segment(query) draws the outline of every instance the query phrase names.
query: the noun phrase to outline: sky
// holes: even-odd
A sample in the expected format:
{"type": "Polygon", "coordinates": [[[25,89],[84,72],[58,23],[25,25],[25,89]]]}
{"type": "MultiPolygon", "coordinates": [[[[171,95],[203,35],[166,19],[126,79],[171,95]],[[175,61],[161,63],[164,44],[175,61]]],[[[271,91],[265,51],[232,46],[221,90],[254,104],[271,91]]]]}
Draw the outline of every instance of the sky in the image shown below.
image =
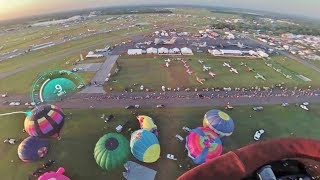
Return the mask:
{"type": "Polygon", "coordinates": [[[25,17],[33,15],[64,11],[87,8],[97,7],[120,6],[125,6],[145,4],[152,5],[168,5],[173,4],[192,5],[218,6],[251,9],[256,10],[262,10],[286,14],[301,15],[320,19],[320,0],[0,0],[0,20],[12,19],[16,18],[25,17]]]}

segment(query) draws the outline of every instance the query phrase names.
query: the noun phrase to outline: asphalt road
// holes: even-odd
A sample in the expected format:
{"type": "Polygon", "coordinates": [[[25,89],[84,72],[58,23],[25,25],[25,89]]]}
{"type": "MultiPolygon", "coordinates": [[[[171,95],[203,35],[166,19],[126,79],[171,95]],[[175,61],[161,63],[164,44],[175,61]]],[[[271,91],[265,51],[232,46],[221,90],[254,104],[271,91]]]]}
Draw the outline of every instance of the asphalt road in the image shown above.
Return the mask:
{"type": "MultiPolygon", "coordinates": [[[[62,101],[53,102],[54,104],[59,105],[64,108],[74,108],[87,109],[91,107],[98,108],[123,108],[128,105],[133,105],[137,104],[144,108],[156,107],[156,105],[161,104],[165,105],[167,107],[194,107],[217,106],[225,106],[228,102],[232,105],[255,105],[280,104],[284,102],[292,104],[305,102],[316,103],[320,103],[320,98],[319,94],[320,90],[305,91],[277,90],[271,91],[245,91],[247,92],[235,91],[226,92],[224,91],[216,92],[212,91],[204,92],[187,92],[183,91],[175,92],[142,92],[124,93],[115,92],[103,94],[76,94],[62,101]],[[198,94],[203,95],[203,98],[199,98],[198,94]]],[[[8,104],[3,104],[4,100],[9,102],[20,100],[23,105],[26,102],[30,102],[30,98],[26,96],[9,96],[9,97],[0,99],[2,101],[0,108],[8,107],[8,104]]]]}

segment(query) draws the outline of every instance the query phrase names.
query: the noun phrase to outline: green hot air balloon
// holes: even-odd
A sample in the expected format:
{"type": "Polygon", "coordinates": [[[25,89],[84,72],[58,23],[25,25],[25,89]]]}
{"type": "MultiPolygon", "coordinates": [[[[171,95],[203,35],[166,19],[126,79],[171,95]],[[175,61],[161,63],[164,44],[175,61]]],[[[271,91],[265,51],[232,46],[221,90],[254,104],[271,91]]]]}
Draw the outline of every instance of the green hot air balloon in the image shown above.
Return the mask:
{"type": "Polygon", "coordinates": [[[96,161],[97,164],[102,168],[106,170],[111,170],[122,165],[122,164],[126,162],[130,153],[129,141],[123,136],[120,134],[113,133],[109,133],[102,136],[96,144],[94,151],[94,157],[96,161]]]}

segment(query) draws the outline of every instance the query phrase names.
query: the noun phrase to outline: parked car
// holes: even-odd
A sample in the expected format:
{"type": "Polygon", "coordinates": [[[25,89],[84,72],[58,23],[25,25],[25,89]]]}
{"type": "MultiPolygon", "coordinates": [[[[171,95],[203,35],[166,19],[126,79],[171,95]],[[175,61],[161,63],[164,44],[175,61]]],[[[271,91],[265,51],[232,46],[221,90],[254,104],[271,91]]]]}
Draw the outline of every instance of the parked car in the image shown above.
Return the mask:
{"type": "Polygon", "coordinates": [[[116,132],[120,133],[121,131],[122,133],[123,127],[122,125],[118,125],[116,128],[116,132]]]}
{"type": "Polygon", "coordinates": [[[263,109],[264,108],[260,106],[258,107],[253,107],[253,110],[256,111],[262,111],[263,109]]]}
{"type": "Polygon", "coordinates": [[[182,129],[186,132],[191,132],[191,129],[187,127],[184,126],[182,129]]]}
{"type": "Polygon", "coordinates": [[[106,117],[106,121],[109,121],[113,119],[115,117],[112,115],[108,115],[110,116],[106,117]]]}
{"type": "Polygon", "coordinates": [[[162,108],[166,107],[162,104],[160,104],[155,107],[157,108],[162,108]]]}
{"type": "Polygon", "coordinates": [[[129,106],[125,106],[125,109],[131,109],[136,108],[132,105],[127,105],[129,106]]]}
{"type": "Polygon", "coordinates": [[[134,105],[135,108],[140,108],[140,105],[134,105]]]}
{"type": "Polygon", "coordinates": [[[177,134],[176,136],[175,134],[176,139],[180,141],[181,142],[185,141],[183,140],[185,139],[181,136],[177,134]]]}
{"type": "Polygon", "coordinates": [[[257,131],[256,132],[254,135],[254,140],[258,141],[259,139],[260,141],[261,136],[265,131],[262,129],[261,129],[257,131]]]}
{"type": "Polygon", "coordinates": [[[309,108],[307,106],[302,104],[303,105],[300,105],[301,108],[307,111],[309,111],[309,108]]]}

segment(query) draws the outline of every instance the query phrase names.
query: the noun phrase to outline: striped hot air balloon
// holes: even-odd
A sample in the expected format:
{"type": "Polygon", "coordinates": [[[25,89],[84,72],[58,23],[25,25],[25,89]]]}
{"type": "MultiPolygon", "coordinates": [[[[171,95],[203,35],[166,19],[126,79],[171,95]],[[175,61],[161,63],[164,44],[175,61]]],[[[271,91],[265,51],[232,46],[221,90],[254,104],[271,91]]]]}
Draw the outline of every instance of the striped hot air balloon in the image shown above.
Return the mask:
{"type": "Polygon", "coordinates": [[[214,131],[221,136],[229,136],[233,133],[235,126],[234,128],[234,123],[232,119],[229,115],[222,111],[215,109],[214,109],[207,112],[204,117],[203,124],[204,127],[208,127],[214,131]]]}
{"type": "Polygon", "coordinates": [[[39,160],[45,156],[47,154],[49,143],[47,139],[41,139],[37,137],[29,136],[29,137],[23,140],[20,144],[18,148],[18,155],[21,160],[25,162],[31,162],[39,160]]]}
{"type": "Polygon", "coordinates": [[[141,129],[132,133],[130,143],[131,151],[134,156],[135,157],[139,160],[143,162],[150,163],[154,162],[158,160],[160,156],[160,147],[159,142],[156,136],[152,133],[146,130],[142,129],[141,129]]]}
{"type": "Polygon", "coordinates": [[[192,159],[194,163],[199,164],[201,164],[209,160],[217,157],[221,155],[222,151],[222,143],[219,137],[215,132],[208,128],[200,127],[197,128],[192,130],[186,138],[186,142],[185,146],[188,151],[188,156],[192,159]]]}
{"type": "Polygon", "coordinates": [[[45,104],[47,105],[42,105],[35,108],[31,111],[31,115],[27,116],[24,122],[24,126],[25,130],[30,136],[45,137],[58,137],[62,128],[64,124],[64,118],[65,116],[61,108],[57,106],[53,105],[49,105],[45,104]]]}
{"type": "Polygon", "coordinates": [[[109,133],[100,138],[96,144],[94,151],[94,157],[98,165],[102,168],[106,170],[111,170],[122,165],[127,160],[130,153],[129,143],[127,139],[123,136],[120,134],[113,133],[109,133]]]}

